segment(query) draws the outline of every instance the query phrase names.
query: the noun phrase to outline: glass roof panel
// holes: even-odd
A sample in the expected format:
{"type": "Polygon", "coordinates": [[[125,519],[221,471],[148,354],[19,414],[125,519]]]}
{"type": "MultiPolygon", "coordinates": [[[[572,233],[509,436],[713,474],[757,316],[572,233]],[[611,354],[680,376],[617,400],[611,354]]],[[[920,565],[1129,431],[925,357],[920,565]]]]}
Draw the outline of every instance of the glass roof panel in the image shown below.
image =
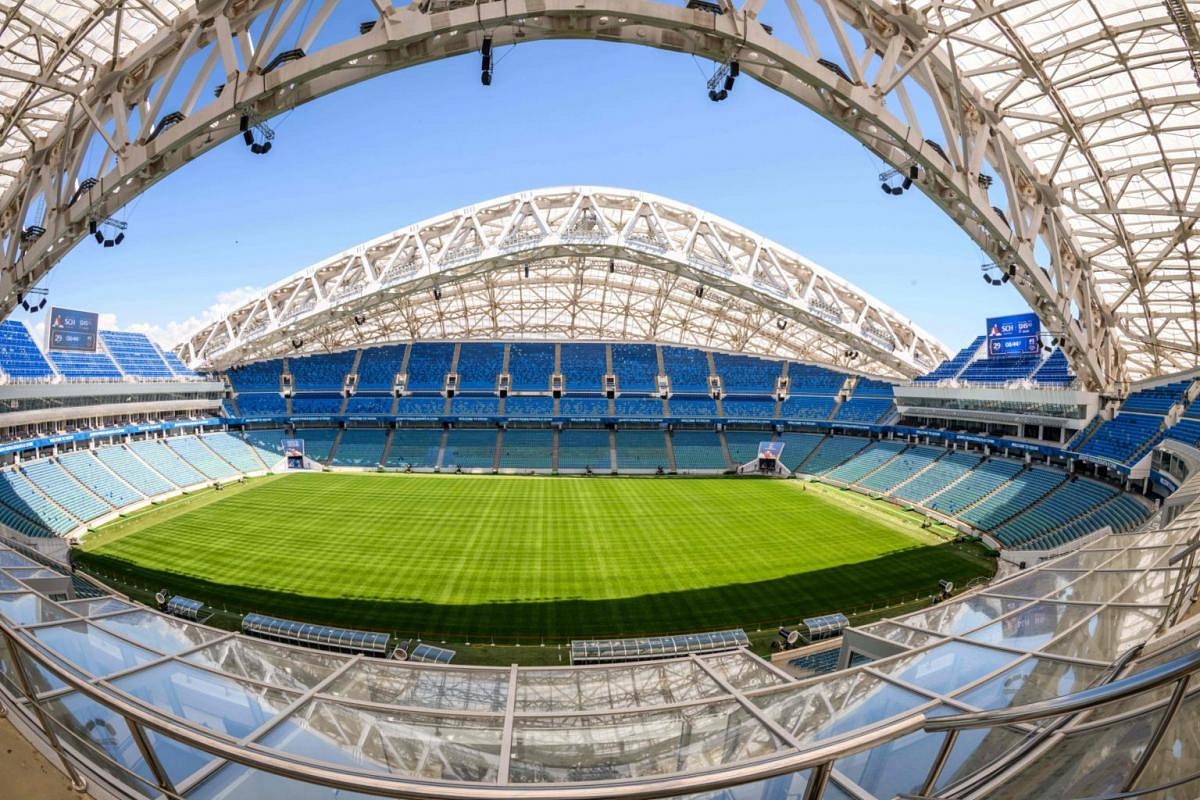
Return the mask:
{"type": "Polygon", "coordinates": [[[901,618],[905,624],[946,635],[958,635],[981,626],[1020,607],[1028,602],[1017,601],[980,595],[976,595],[965,599],[948,602],[901,618]]]}
{"type": "Polygon", "coordinates": [[[247,638],[239,638],[214,643],[203,649],[184,656],[184,660],[238,677],[264,682],[284,689],[301,690],[313,687],[346,662],[351,657],[300,648],[292,648],[247,638]]]}
{"type": "Polygon", "coordinates": [[[144,610],[139,610],[124,614],[105,618],[95,623],[101,627],[153,650],[166,654],[174,654],[220,638],[222,633],[144,610]]]}
{"type": "Polygon", "coordinates": [[[121,640],[93,625],[82,622],[71,622],[60,625],[35,629],[34,636],[58,655],[92,676],[101,677],[152,661],[156,655],[137,646],[121,640]]]}
{"type": "Polygon", "coordinates": [[[1083,689],[1102,673],[1100,668],[1042,658],[1029,658],[992,679],[959,696],[960,700],[983,709],[993,709],[1025,704],[1071,693],[1083,689]]]}
{"type": "Polygon", "coordinates": [[[752,697],[751,701],[769,717],[803,741],[813,741],[832,737],[866,726],[911,710],[925,703],[928,699],[876,676],[860,670],[852,673],[832,676],[827,680],[807,684],[802,687],[791,687],[752,697]]]}
{"type": "Polygon", "coordinates": [[[872,665],[881,673],[901,680],[934,694],[943,694],[982,677],[1016,660],[1017,656],[1013,654],[956,641],[950,641],[927,650],[898,658],[886,663],[872,665]]]}
{"type": "Polygon", "coordinates": [[[74,615],[33,593],[21,594],[9,593],[0,595],[0,616],[15,625],[26,625],[74,618],[74,615]]]}
{"type": "Polygon", "coordinates": [[[993,644],[1025,650],[1036,650],[1095,611],[1097,607],[1089,605],[1040,602],[966,636],[970,640],[986,644],[993,644]]]}
{"type": "Polygon", "coordinates": [[[522,712],[556,712],[580,710],[618,710],[649,706],[680,703],[704,697],[714,697],[726,694],[718,683],[690,660],[673,660],[597,669],[524,670],[518,673],[516,710],[522,712]]]}
{"type": "Polygon", "coordinates": [[[436,709],[482,711],[502,711],[506,705],[510,670],[434,668],[373,660],[363,660],[348,670],[324,690],[326,694],[347,699],[436,709]]]}
{"type": "Polygon", "coordinates": [[[1162,615],[1161,609],[1153,608],[1144,609],[1135,607],[1106,607],[1078,628],[1044,648],[1045,652],[1071,657],[1109,662],[1134,645],[1150,636],[1162,615]]]}

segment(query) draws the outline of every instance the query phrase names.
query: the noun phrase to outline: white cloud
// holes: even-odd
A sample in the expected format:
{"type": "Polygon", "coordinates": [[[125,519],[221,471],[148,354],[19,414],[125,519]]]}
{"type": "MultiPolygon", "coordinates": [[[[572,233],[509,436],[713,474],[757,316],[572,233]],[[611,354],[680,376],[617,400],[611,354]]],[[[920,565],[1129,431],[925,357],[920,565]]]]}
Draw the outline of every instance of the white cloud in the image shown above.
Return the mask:
{"type": "Polygon", "coordinates": [[[185,319],[164,324],[137,322],[126,325],[118,325],[114,314],[101,314],[100,322],[101,328],[143,333],[166,349],[179,344],[206,325],[222,317],[261,293],[262,289],[246,286],[219,293],[212,304],[198,314],[185,319]]]}

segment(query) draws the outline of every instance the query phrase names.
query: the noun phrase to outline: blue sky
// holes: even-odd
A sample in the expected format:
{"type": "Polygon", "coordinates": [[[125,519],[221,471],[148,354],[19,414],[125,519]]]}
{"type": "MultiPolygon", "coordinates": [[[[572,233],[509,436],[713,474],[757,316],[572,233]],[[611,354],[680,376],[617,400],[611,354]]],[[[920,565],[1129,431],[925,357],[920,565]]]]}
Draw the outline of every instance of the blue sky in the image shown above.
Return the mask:
{"type": "MultiPolygon", "coordinates": [[[[985,316],[1028,310],[1012,287],[990,288],[979,277],[980,251],[920,193],[889,197],[878,188],[881,163],[858,144],[810,111],[744,77],[726,102],[710,103],[704,86],[713,64],[646,48],[595,42],[540,42],[499,51],[493,86],[480,86],[478,54],[403,70],[318,100],[273,120],[278,135],[271,154],[255,157],[238,141],[228,142],[155,186],[120,214],[130,225],[124,245],[106,250],[85,239],[45,281],[53,303],[110,313],[119,328],[147,330],[168,345],[212,313],[214,304],[237,301],[242,289],[265,286],[339,250],[443,211],[511,192],[551,185],[600,184],[649,191],[696,205],[779,241],[881,298],[956,349],[983,331],[985,316]]],[[[41,320],[17,312],[33,326],[41,320]]]]}

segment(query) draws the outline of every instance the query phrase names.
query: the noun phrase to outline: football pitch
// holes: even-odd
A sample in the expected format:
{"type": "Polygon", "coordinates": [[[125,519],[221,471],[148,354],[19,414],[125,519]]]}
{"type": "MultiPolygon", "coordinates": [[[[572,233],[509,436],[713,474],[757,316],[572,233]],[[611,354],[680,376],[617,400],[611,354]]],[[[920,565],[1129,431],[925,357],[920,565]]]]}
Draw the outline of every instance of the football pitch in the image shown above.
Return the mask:
{"type": "Polygon", "coordinates": [[[799,621],[802,617],[935,592],[939,577],[962,585],[992,569],[976,548],[951,544],[920,528],[918,516],[851,493],[794,481],[717,478],[604,478],[313,474],[269,477],[172,501],[104,527],[87,538],[79,561],[93,571],[134,584],[201,599],[219,608],[412,635],[483,639],[636,635],[799,621]]]}

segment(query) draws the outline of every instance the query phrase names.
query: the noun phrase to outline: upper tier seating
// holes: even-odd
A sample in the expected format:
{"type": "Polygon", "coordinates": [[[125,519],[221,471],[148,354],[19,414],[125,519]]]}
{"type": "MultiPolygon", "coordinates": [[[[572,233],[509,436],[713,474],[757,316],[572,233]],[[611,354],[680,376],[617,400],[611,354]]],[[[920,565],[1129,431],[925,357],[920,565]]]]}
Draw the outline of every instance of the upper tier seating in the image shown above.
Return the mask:
{"type": "Polygon", "coordinates": [[[829,396],[824,397],[800,395],[790,395],[781,405],[780,414],[783,419],[796,420],[827,420],[832,413],[836,402],[835,397],[829,396]]]}
{"type": "Polygon", "coordinates": [[[445,403],[445,399],[440,397],[400,397],[397,406],[397,416],[414,416],[421,417],[442,416],[445,403]]]}
{"type": "Polygon", "coordinates": [[[129,447],[135,455],[164,477],[179,487],[187,487],[205,482],[204,476],[180,458],[174,451],[160,440],[143,440],[130,443],[129,447]]]}
{"type": "Polygon", "coordinates": [[[825,473],[828,478],[848,483],[855,483],[893,459],[906,448],[905,443],[896,441],[880,441],[871,445],[838,467],[831,469],[825,473]]]}
{"type": "Polygon", "coordinates": [[[664,369],[670,380],[671,391],[675,393],[687,393],[706,394],[708,390],[709,366],[706,352],[690,348],[665,346],[661,348],[664,369]]]}
{"type": "Polygon", "coordinates": [[[1055,348],[1051,355],[1034,374],[1033,379],[1040,384],[1052,386],[1070,386],[1074,381],[1074,376],[1071,371],[1067,358],[1060,348],[1055,348]]]}
{"type": "Polygon", "coordinates": [[[664,432],[660,430],[619,430],[616,434],[616,447],[618,470],[656,470],[659,466],[665,470],[669,468],[669,461],[667,453],[664,432]]]}
{"type": "Polygon", "coordinates": [[[317,428],[296,428],[294,438],[304,440],[304,453],[310,459],[322,463],[327,463],[338,431],[332,428],[315,427],[317,428]]]}
{"type": "Polygon", "coordinates": [[[623,419],[638,418],[661,418],[663,414],[663,404],[660,399],[650,398],[634,398],[622,396],[616,398],[614,405],[616,416],[623,419]]]}
{"type": "Polygon", "coordinates": [[[396,375],[401,371],[406,345],[385,345],[375,347],[365,348],[360,359],[357,372],[358,378],[357,388],[360,392],[369,390],[390,391],[394,384],[396,375]]]}
{"type": "Polygon", "coordinates": [[[779,438],[784,444],[784,448],[780,458],[786,468],[794,471],[805,459],[809,457],[824,438],[823,434],[794,432],[786,432],[781,434],[779,438]]]}
{"type": "Polygon", "coordinates": [[[560,415],[566,417],[583,417],[588,418],[609,416],[609,402],[606,398],[598,397],[579,397],[565,396],[560,399],[559,406],[560,415]]]}
{"type": "Polygon", "coordinates": [[[454,348],[454,344],[443,342],[417,342],[411,345],[407,369],[408,382],[407,387],[409,391],[439,391],[444,388],[445,378],[450,369],[454,348]]]}
{"type": "Polygon", "coordinates": [[[282,372],[283,362],[279,358],[240,366],[229,370],[228,375],[236,392],[279,392],[281,387],[280,377],[282,372]]]}
{"type": "Polygon", "coordinates": [[[553,431],[546,429],[509,429],[504,432],[501,447],[500,469],[533,469],[546,470],[552,468],[553,431]]]}
{"type": "Polygon", "coordinates": [[[564,377],[565,390],[569,392],[600,392],[604,390],[603,378],[607,371],[605,353],[606,345],[591,343],[564,343],[560,345],[560,369],[564,377]]]}
{"type": "Polygon", "coordinates": [[[743,394],[766,395],[775,391],[777,380],[781,373],[781,366],[778,362],[751,356],[714,353],[713,357],[717,373],[722,379],[722,389],[727,394],[743,394]]]}
{"type": "Polygon", "coordinates": [[[509,395],[505,401],[505,416],[512,418],[548,418],[552,416],[554,402],[552,397],[515,396],[509,395]]]}
{"type": "Polygon", "coordinates": [[[80,381],[121,380],[123,375],[111,358],[103,352],[89,353],[82,353],[51,351],[49,356],[58,372],[67,380],[80,381]]]}
{"type": "Polygon", "coordinates": [[[347,399],[346,411],[347,415],[390,415],[394,399],[391,395],[367,395],[357,394],[347,399]]]}
{"type": "Polygon", "coordinates": [[[891,399],[867,397],[862,398],[855,396],[844,402],[840,405],[833,419],[837,421],[846,421],[876,424],[882,421],[890,412],[893,406],[891,399]]]}
{"type": "Polygon", "coordinates": [[[584,429],[568,428],[560,431],[558,465],[560,470],[580,470],[590,467],[596,472],[607,473],[611,470],[609,431],[602,429],[584,429]]]}
{"type": "Polygon", "coordinates": [[[176,376],[187,379],[193,379],[201,377],[195,371],[186,366],[182,360],[174,351],[159,349],[164,361],[176,376]]]}
{"type": "Polygon", "coordinates": [[[894,385],[887,382],[863,377],[859,377],[853,391],[853,397],[858,398],[869,397],[886,398],[890,399],[894,397],[894,385]]]}
{"type": "Polygon", "coordinates": [[[493,427],[486,428],[454,428],[450,430],[446,442],[442,463],[443,469],[458,467],[465,469],[491,469],[496,451],[497,439],[497,429],[493,427]]]}
{"type": "Polygon", "coordinates": [[[724,416],[731,419],[769,419],[774,417],[775,413],[776,401],[769,397],[757,398],[751,398],[745,397],[736,399],[727,397],[722,401],[724,416]]]}
{"type": "Polygon", "coordinates": [[[669,410],[667,415],[678,417],[690,417],[713,418],[717,416],[716,402],[710,397],[690,397],[672,396],[668,402],[669,410]]]}
{"type": "Polygon", "coordinates": [[[436,465],[443,432],[441,428],[396,428],[393,433],[391,445],[387,457],[386,466],[396,468],[410,467],[431,468],[436,465]]]}
{"type": "Polygon", "coordinates": [[[352,350],[333,353],[312,355],[306,357],[289,359],[288,366],[293,379],[293,386],[296,392],[313,391],[340,391],[344,386],[346,377],[352,368],[357,351],[352,350]]]}
{"type": "Polygon", "coordinates": [[[799,466],[799,472],[810,474],[823,474],[845,462],[870,444],[869,440],[857,437],[835,436],[829,436],[823,440],[810,456],[805,463],[799,466]]]}
{"type": "Polygon", "coordinates": [[[498,376],[503,368],[504,345],[496,342],[467,342],[461,344],[456,369],[459,381],[458,385],[459,391],[493,391],[497,388],[498,376]]]}
{"type": "Polygon", "coordinates": [[[24,323],[10,319],[0,322],[0,368],[7,377],[13,380],[49,380],[55,377],[54,371],[30,335],[24,323]]]}
{"type": "Polygon", "coordinates": [[[846,378],[844,374],[819,366],[792,362],[788,364],[789,395],[804,394],[835,395],[844,385],[846,378]]]}
{"type": "Polygon", "coordinates": [[[27,478],[46,494],[73,516],[84,522],[94,519],[112,511],[113,507],[103,501],[73,478],[59,464],[48,459],[24,464],[20,468],[27,478]]]}
{"type": "Polygon", "coordinates": [[[343,397],[339,395],[307,395],[297,394],[292,397],[292,414],[296,416],[313,415],[319,415],[323,416],[340,414],[343,404],[343,397]]]}
{"type": "Polygon", "coordinates": [[[192,436],[169,437],[165,441],[181,458],[198,471],[212,479],[226,479],[237,476],[238,472],[229,464],[221,459],[197,438],[192,436]]]}
{"type": "Polygon", "coordinates": [[[771,431],[736,431],[726,430],[725,435],[727,448],[731,459],[735,468],[757,459],[759,443],[771,439],[771,431]]]}
{"type": "MultiPolygon", "coordinates": [[[[724,470],[728,469],[718,432],[710,430],[677,430],[671,435],[676,467],[678,471],[701,470],[724,470]]],[[[620,450],[617,455],[620,459],[620,450]]]]}
{"type": "Polygon", "coordinates": [[[1162,416],[1167,414],[1175,404],[1183,402],[1191,381],[1182,381],[1145,389],[1131,394],[1121,406],[1121,411],[1140,412],[1162,416]]]}
{"type": "Polygon", "coordinates": [[[509,349],[508,371],[510,375],[512,389],[516,391],[550,391],[550,376],[554,373],[555,345],[534,343],[518,342],[511,345],[509,349]]]}
{"type": "Polygon", "coordinates": [[[956,451],[948,454],[935,463],[927,470],[901,486],[894,493],[898,498],[920,503],[935,493],[944,490],[947,486],[960,478],[981,461],[982,457],[971,453],[956,451]]]}
{"type": "Polygon", "coordinates": [[[380,464],[387,439],[387,431],[383,429],[371,429],[347,428],[343,432],[335,454],[332,463],[339,466],[376,467],[380,464]]]}
{"type": "Polygon", "coordinates": [[[124,446],[116,447],[101,447],[96,452],[98,458],[117,475],[146,497],[155,497],[176,490],[176,486],[136,457],[124,446]]]}
{"type": "Polygon", "coordinates": [[[238,394],[237,399],[238,408],[243,416],[268,415],[276,415],[281,416],[286,414],[286,400],[276,391],[269,392],[238,394]]]}
{"type": "Polygon", "coordinates": [[[981,530],[990,531],[1011,517],[1024,510],[1053,490],[1065,479],[1063,474],[1053,470],[1036,467],[1031,467],[1018,475],[984,500],[959,514],[960,518],[981,530]]]}
{"type": "Polygon", "coordinates": [[[108,352],[127,376],[146,379],[170,380],[174,378],[174,374],[160,355],[156,348],[144,334],[102,330],[100,336],[108,352]]]}
{"type": "Polygon", "coordinates": [[[889,492],[898,484],[909,479],[929,466],[946,452],[942,447],[914,446],[905,451],[877,471],[859,481],[860,486],[882,492],[889,492]]]}
{"type": "MultiPolygon", "coordinates": [[[[15,470],[4,470],[0,475],[0,499],[7,507],[26,519],[31,536],[41,527],[59,535],[67,533],[79,526],[79,522],[38,490],[22,473],[15,470]]],[[[13,526],[21,530],[25,529],[18,524],[13,526]]]]}
{"type": "Polygon", "coordinates": [[[970,471],[959,481],[945,490],[933,496],[924,503],[928,508],[950,515],[955,515],[977,502],[1008,481],[1022,469],[1022,463],[995,458],[991,458],[970,471]]]}
{"type": "Polygon", "coordinates": [[[994,358],[980,358],[968,365],[959,376],[960,380],[979,383],[1001,383],[1028,378],[1037,370],[1041,362],[1041,352],[994,358]]]}
{"type": "Polygon", "coordinates": [[[59,456],[58,461],[73,477],[114,508],[121,508],[144,499],[143,495],[105,467],[90,451],[78,451],[59,456]]]}
{"type": "Polygon", "coordinates": [[[253,450],[244,440],[225,432],[202,435],[203,442],[223,460],[240,472],[249,473],[262,470],[265,466],[260,463],[253,450]]]}
{"type": "Polygon", "coordinates": [[[1160,441],[1163,436],[1163,417],[1137,413],[1120,412],[1111,420],[1104,422],[1082,446],[1078,448],[1078,452],[1123,463],[1131,463],[1160,441]]]}
{"type": "Polygon", "coordinates": [[[658,373],[658,365],[656,349],[653,345],[635,344],[615,344],[610,347],[614,373],[618,378],[618,389],[623,392],[652,392],[657,390],[656,377],[658,373]]]}
{"type": "Polygon", "coordinates": [[[931,372],[915,379],[915,383],[931,383],[957,377],[967,363],[973,358],[985,341],[986,336],[979,336],[952,358],[943,362],[931,372]]]}

